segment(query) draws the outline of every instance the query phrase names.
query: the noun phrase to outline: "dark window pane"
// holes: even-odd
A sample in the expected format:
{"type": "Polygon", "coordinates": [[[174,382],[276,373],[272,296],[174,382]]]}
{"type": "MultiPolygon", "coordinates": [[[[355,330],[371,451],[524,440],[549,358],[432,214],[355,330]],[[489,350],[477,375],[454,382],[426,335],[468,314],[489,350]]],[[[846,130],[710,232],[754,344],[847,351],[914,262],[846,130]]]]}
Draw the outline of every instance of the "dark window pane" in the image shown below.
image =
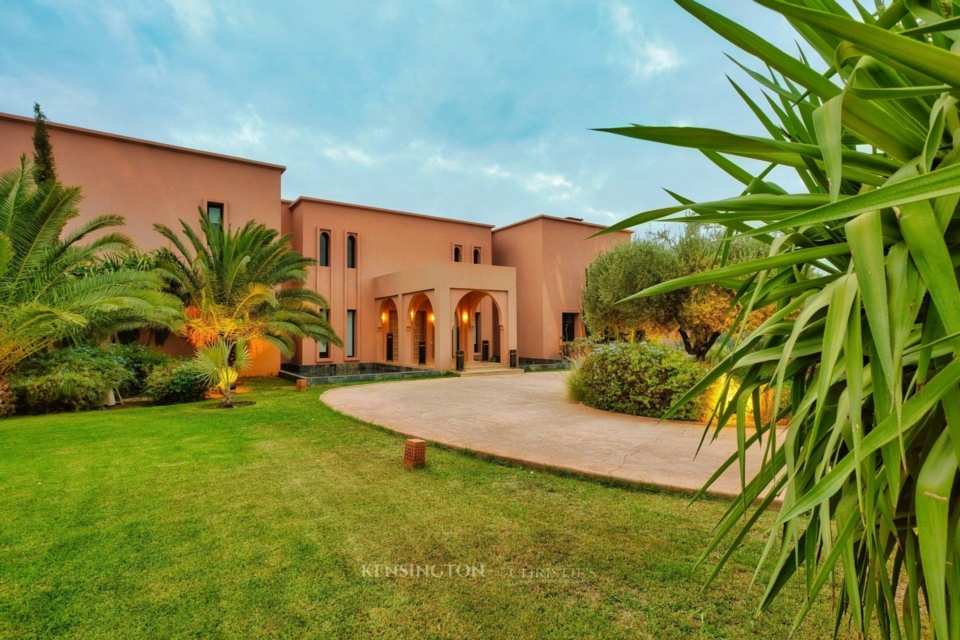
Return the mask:
{"type": "Polygon", "coordinates": [[[347,359],[355,357],[355,324],[356,310],[347,310],[347,320],[345,346],[346,354],[347,359]]]}
{"type": "Polygon", "coordinates": [[[356,237],[351,235],[347,240],[347,268],[356,268],[356,258],[357,248],[356,246],[357,242],[356,237]]]}
{"type": "MultiPolygon", "coordinates": [[[[329,358],[329,345],[324,342],[318,342],[318,358],[329,358]]],[[[320,311],[325,317],[329,318],[329,310],[325,309],[320,311]]]]}
{"type": "Polygon", "coordinates": [[[329,235],[325,232],[320,234],[319,251],[319,257],[318,262],[319,266],[325,267],[329,267],[329,251],[330,239],[329,235]]]}
{"type": "Polygon", "coordinates": [[[461,250],[460,247],[455,247],[454,250],[454,261],[457,262],[461,262],[462,260],[461,250]]]}
{"type": "Polygon", "coordinates": [[[481,254],[479,249],[474,249],[473,256],[473,260],[474,264],[480,264],[481,262],[481,254]]]}
{"type": "Polygon", "coordinates": [[[208,202],[207,207],[207,215],[209,220],[212,224],[221,225],[223,220],[224,205],[222,203],[208,202]]]}

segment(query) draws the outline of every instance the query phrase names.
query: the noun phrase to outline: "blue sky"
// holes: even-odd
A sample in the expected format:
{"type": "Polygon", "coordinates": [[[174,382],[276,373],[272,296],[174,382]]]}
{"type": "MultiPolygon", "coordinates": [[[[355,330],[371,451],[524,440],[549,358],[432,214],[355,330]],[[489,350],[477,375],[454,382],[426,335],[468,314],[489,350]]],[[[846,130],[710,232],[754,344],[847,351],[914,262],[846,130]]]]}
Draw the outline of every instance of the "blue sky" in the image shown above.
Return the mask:
{"type": "MultiPolygon", "coordinates": [[[[587,130],[630,123],[719,127],[747,133],[760,131],[723,74],[750,83],[723,54],[735,49],[668,0],[557,1],[360,0],[228,1],[21,0],[3,7],[0,34],[0,110],[28,116],[36,99],[54,121],[284,164],[283,196],[304,195],[500,224],[541,213],[609,223],[626,215],[672,202],[661,186],[698,200],[735,195],[738,186],[694,151],[677,150],[587,130]]],[[[782,18],[746,0],[706,0],[706,4],[743,23],[783,47],[795,52],[794,34],[782,18]]]]}

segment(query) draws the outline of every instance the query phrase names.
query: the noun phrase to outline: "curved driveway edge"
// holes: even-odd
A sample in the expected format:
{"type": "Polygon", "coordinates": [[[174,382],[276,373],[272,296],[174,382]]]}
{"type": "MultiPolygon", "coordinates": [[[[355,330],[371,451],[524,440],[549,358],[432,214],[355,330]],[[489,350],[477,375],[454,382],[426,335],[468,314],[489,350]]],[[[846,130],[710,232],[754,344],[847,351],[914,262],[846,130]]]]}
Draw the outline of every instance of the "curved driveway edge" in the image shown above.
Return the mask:
{"type": "MultiPolygon", "coordinates": [[[[566,371],[510,376],[484,376],[362,385],[330,389],[320,399],[335,410],[399,433],[533,467],[565,470],[592,477],[695,493],[736,449],[736,431],[727,428],[714,442],[706,442],[698,456],[694,457],[703,433],[703,424],[649,419],[595,410],[567,401],[564,380],[566,371]]],[[[734,498],[740,491],[739,467],[735,463],[714,483],[710,495],[734,498]]],[[[756,446],[749,451],[747,468],[748,480],[759,466],[761,451],[756,446]]]]}

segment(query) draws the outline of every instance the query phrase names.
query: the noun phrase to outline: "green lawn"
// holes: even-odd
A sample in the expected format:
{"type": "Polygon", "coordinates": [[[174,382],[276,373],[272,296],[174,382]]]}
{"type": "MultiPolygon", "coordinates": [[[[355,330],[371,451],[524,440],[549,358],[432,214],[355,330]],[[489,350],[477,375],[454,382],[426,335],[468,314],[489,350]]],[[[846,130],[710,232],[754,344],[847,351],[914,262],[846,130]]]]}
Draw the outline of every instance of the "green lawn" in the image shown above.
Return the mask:
{"type": "MultiPolygon", "coordinates": [[[[753,563],[763,541],[752,536],[718,583],[702,594],[698,591],[709,569],[692,567],[725,503],[711,500],[687,509],[684,497],[605,486],[592,482],[503,466],[455,452],[429,448],[427,469],[409,472],[401,466],[402,438],[335,413],[318,401],[318,390],[296,393],[291,385],[275,380],[254,382],[255,405],[230,411],[208,409],[213,403],[0,420],[0,636],[14,638],[258,637],[535,638],[785,638],[800,601],[798,588],[758,621],[752,619],[760,590],[748,589],[753,563]],[[392,564],[483,566],[483,577],[380,578],[363,576],[363,565],[392,564]],[[582,572],[582,580],[525,580],[522,569],[567,568],[582,572]]],[[[804,625],[799,637],[830,637],[833,620],[823,601],[804,625]]]]}

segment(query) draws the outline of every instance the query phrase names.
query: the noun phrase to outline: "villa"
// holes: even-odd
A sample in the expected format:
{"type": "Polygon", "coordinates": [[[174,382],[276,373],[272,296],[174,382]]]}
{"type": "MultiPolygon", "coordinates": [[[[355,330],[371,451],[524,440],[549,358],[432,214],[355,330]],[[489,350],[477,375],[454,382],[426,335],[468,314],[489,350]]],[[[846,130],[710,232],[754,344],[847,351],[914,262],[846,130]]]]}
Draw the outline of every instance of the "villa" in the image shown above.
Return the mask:
{"type": "MultiPolygon", "coordinates": [[[[53,123],[48,124],[61,182],[83,188],[82,221],[108,212],[126,217],[125,233],[147,251],[166,243],[152,228],[156,222],[178,229],[180,218],[193,225],[198,206],[214,221],[237,227],[253,219],[292,237],[294,249],[318,261],[305,284],[327,297],[332,326],[343,339],[343,348],[302,339],[290,360],[273,350],[258,356],[248,375],[276,375],[282,370],[313,376],[360,371],[483,369],[559,362],[562,343],[585,335],[580,313],[586,268],[602,250],[631,238],[629,230],[592,238],[603,227],[577,219],[540,215],[498,228],[485,224],[306,197],[287,200],[281,197],[282,166],[53,123]]],[[[0,171],[16,166],[22,154],[31,155],[34,119],[0,113],[0,171]]],[[[170,353],[188,353],[186,346],[171,338],[163,347],[170,353]]]]}

